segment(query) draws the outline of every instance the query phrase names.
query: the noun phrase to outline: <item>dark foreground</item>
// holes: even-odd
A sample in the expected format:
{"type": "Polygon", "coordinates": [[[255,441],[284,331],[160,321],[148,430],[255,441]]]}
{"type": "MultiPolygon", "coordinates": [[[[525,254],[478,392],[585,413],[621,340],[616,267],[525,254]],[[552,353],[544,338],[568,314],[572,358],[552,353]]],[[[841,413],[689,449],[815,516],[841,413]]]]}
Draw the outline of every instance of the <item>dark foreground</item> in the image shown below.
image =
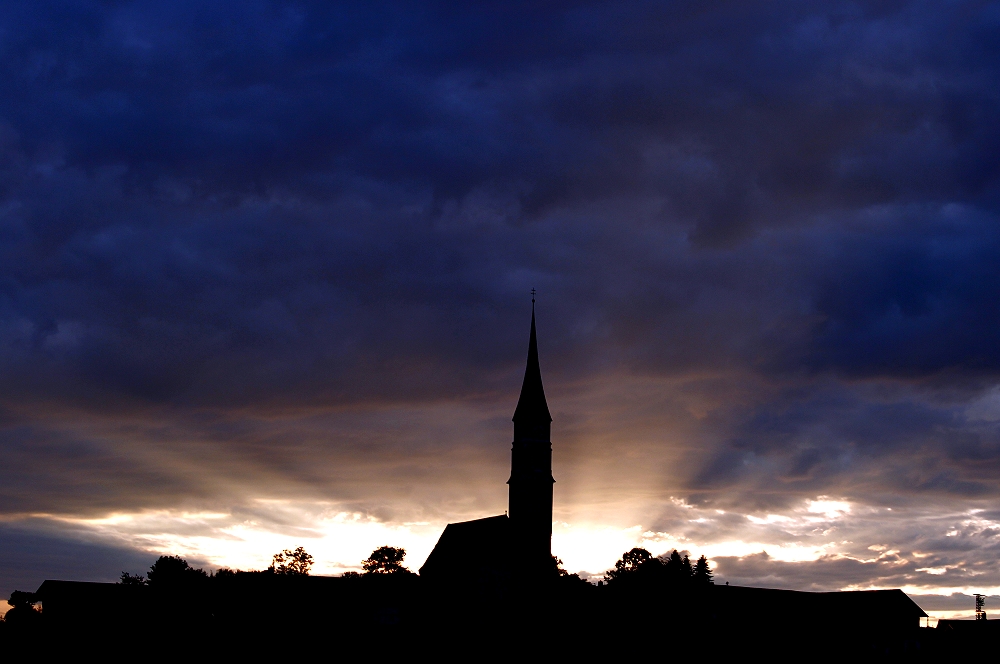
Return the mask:
{"type": "Polygon", "coordinates": [[[569,579],[525,586],[488,584],[432,585],[414,574],[340,578],[256,574],[235,577],[207,586],[153,587],[47,581],[39,590],[42,613],[14,615],[0,625],[0,652],[38,658],[95,654],[108,659],[212,659],[281,657],[322,653],[325,658],[353,657],[369,659],[415,656],[482,661],[548,658],[613,659],[695,657],[706,660],[768,657],[776,660],[833,661],[841,660],[944,661],[962,654],[988,651],[1000,620],[955,630],[920,628],[921,610],[902,592],[812,593],[718,586],[696,589],[600,587],[569,579]]]}

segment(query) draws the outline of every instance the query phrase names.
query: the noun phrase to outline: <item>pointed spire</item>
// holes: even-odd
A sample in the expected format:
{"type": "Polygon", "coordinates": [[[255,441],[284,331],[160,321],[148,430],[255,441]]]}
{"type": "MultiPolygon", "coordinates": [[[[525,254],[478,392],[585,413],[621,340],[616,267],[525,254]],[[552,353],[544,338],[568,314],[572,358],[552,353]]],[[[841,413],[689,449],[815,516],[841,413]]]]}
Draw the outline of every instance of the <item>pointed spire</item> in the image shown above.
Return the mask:
{"type": "Polygon", "coordinates": [[[520,395],[513,418],[513,422],[543,422],[548,423],[552,421],[544,394],[538,357],[535,322],[534,297],[532,297],[532,311],[529,346],[526,368],[520,395]]]}

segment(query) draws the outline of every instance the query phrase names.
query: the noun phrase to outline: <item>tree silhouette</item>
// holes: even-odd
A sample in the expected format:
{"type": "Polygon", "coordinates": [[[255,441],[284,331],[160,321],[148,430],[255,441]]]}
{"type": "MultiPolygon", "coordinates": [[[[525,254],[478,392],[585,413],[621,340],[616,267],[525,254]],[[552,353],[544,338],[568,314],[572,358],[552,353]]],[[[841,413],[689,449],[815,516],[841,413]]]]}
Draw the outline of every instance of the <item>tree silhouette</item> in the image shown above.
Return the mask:
{"type": "Polygon", "coordinates": [[[143,586],[147,584],[145,577],[141,574],[135,575],[129,573],[125,571],[122,571],[118,585],[143,586]]]}
{"type": "Polygon", "coordinates": [[[562,587],[590,587],[589,582],[582,578],[576,573],[571,573],[563,567],[563,562],[557,557],[553,555],[551,558],[551,569],[549,573],[556,582],[562,587]]]}
{"type": "Polygon", "coordinates": [[[623,581],[626,578],[635,574],[645,565],[654,559],[648,551],[642,548],[634,548],[629,551],[624,553],[621,559],[615,563],[615,569],[607,572],[604,577],[605,583],[612,584],[623,581]]]}
{"type": "Polygon", "coordinates": [[[203,569],[191,567],[186,560],[177,556],[160,556],[154,563],[147,574],[148,584],[155,587],[162,587],[199,582],[208,578],[207,574],[203,569]]]}
{"type": "Polygon", "coordinates": [[[609,586],[623,583],[664,586],[675,589],[680,589],[697,585],[712,585],[712,574],[705,556],[701,556],[696,564],[692,564],[689,555],[682,555],[676,550],[654,558],[645,549],[634,548],[624,554],[616,564],[614,569],[605,574],[604,580],[609,586]]]}
{"type": "Polygon", "coordinates": [[[693,578],[696,584],[701,585],[709,585],[713,584],[712,578],[713,574],[709,566],[708,561],[704,555],[702,555],[695,564],[693,578]]]}
{"type": "Polygon", "coordinates": [[[568,576],[569,572],[564,568],[562,560],[554,555],[551,555],[551,562],[553,570],[555,576],[561,577],[568,576]]]}
{"type": "Polygon", "coordinates": [[[373,551],[369,558],[363,561],[362,566],[366,575],[406,573],[411,572],[403,566],[402,562],[406,554],[405,549],[388,546],[381,546],[373,551]]]}
{"type": "Polygon", "coordinates": [[[280,553],[274,554],[271,566],[268,567],[268,571],[282,575],[307,576],[309,573],[313,564],[313,557],[305,551],[303,547],[298,547],[294,550],[284,550],[280,553]]]}
{"type": "Polygon", "coordinates": [[[8,600],[8,604],[14,609],[22,608],[23,609],[34,609],[34,604],[39,601],[34,593],[17,590],[13,591],[8,600]]]}
{"type": "MultiPolygon", "coordinates": [[[[668,576],[672,580],[681,580],[690,576],[687,572],[683,559],[677,550],[673,550],[669,555],[664,555],[660,557],[668,576]]],[[[688,563],[688,568],[690,567],[690,563],[688,563]]]]}
{"type": "Polygon", "coordinates": [[[14,590],[7,601],[12,608],[4,615],[4,622],[9,625],[24,628],[29,628],[38,624],[41,614],[34,605],[39,601],[34,593],[14,590]]]}

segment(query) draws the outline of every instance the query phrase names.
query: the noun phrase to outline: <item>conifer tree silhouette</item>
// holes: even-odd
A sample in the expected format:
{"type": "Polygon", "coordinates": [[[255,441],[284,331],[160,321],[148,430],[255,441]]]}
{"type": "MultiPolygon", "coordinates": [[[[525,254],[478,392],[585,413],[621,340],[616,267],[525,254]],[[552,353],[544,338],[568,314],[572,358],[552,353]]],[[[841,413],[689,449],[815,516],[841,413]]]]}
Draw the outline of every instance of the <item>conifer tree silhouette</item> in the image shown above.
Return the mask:
{"type": "Polygon", "coordinates": [[[695,564],[694,569],[693,580],[699,585],[711,585],[714,583],[712,579],[713,575],[707,559],[703,554],[695,564]]]}

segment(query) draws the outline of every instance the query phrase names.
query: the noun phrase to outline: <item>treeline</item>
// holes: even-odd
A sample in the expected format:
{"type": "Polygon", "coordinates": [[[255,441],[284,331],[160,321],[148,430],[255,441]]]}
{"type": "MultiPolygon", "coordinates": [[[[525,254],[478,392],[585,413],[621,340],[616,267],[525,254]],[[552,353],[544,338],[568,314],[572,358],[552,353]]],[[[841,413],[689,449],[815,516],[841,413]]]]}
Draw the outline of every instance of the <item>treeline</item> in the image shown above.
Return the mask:
{"type": "MultiPolygon", "coordinates": [[[[188,561],[179,556],[165,555],[158,557],[145,575],[122,571],[118,584],[128,586],[148,586],[155,589],[196,591],[214,582],[221,583],[241,577],[266,576],[289,577],[309,576],[314,559],[302,546],[292,550],[287,549],[273,555],[271,565],[264,570],[245,570],[222,568],[214,572],[191,566],[188,561]]],[[[395,577],[417,576],[402,564],[407,554],[404,548],[382,546],[373,551],[361,564],[363,572],[346,572],[342,576],[346,578],[380,577],[391,575],[395,577]]],[[[41,613],[37,606],[39,599],[33,592],[15,590],[7,600],[11,608],[0,619],[0,623],[9,627],[32,627],[41,619],[41,613]]]]}
{"type": "Polygon", "coordinates": [[[603,584],[614,587],[646,585],[668,586],[680,589],[696,589],[713,585],[713,574],[707,559],[703,554],[693,565],[688,554],[682,556],[677,550],[655,557],[648,551],[642,548],[634,548],[627,552],[616,562],[615,567],[604,575],[603,584]]]}
{"type": "MultiPolygon", "coordinates": [[[[611,588],[667,587],[675,589],[697,589],[713,585],[712,572],[705,555],[692,564],[689,556],[676,551],[656,557],[643,548],[633,548],[622,556],[596,585],[565,570],[560,559],[552,557],[551,576],[559,581],[559,586],[596,589],[603,586],[611,588]]],[[[183,557],[167,555],[158,557],[145,575],[122,571],[118,584],[128,586],[145,586],[167,590],[198,589],[240,578],[273,576],[278,577],[304,577],[310,574],[315,559],[302,547],[284,550],[273,555],[271,564],[264,570],[243,570],[223,568],[213,572],[191,566],[183,557]]],[[[406,549],[386,545],[376,548],[361,564],[362,572],[349,571],[343,574],[343,578],[377,577],[402,579],[417,576],[404,565],[406,549]]],[[[32,592],[14,591],[8,600],[11,608],[1,620],[11,626],[16,623],[31,625],[41,616],[35,605],[40,601],[32,592]]],[[[457,567],[463,566],[463,561],[454,561],[457,567]]]]}
{"type": "MultiPolygon", "coordinates": [[[[243,575],[309,576],[315,559],[302,546],[292,550],[287,549],[273,555],[271,566],[263,570],[245,570],[222,568],[214,572],[207,572],[203,569],[190,566],[188,562],[179,556],[161,556],[155,561],[146,575],[136,575],[123,571],[118,583],[125,585],[145,585],[160,587],[196,583],[213,579],[226,579],[243,575]]],[[[402,564],[407,552],[404,548],[381,546],[373,551],[368,558],[361,562],[362,573],[350,571],[341,575],[348,578],[375,575],[415,575],[402,564]]]]}

